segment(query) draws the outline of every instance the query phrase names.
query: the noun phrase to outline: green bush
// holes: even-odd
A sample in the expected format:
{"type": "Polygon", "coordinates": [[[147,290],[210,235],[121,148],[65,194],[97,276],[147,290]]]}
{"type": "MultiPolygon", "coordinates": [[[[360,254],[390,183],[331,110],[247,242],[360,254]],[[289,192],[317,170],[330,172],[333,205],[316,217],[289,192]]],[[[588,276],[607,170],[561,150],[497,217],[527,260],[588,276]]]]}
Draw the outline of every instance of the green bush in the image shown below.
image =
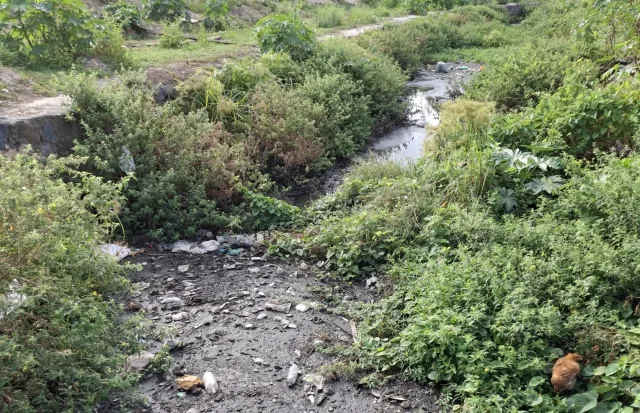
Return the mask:
{"type": "Polygon", "coordinates": [[[541,93],[554,91],[563,84],[565,74],[570,64],[569,58],[564,54],[537,47],[525,46],[507,49],[495,58],[495,63],[489,62],[484,70],[472,79],[468,92],[470,99],[495,101],[498,110],[506,110],[515,109],[530,105],[534,105],[539,101],[541,93]]]}
{"type": "Polygon", "coordinates": [[[256,36],[262,53],[271,52],[288,52],[294,60],[299,61],[305,60],[311,56],[315,49],[315,37],[313,31],[303,22],[297,18],[286,15],[276,15],[265,17],[258,22],[256,26],[256,36]]]}
{"type": "Polygon", "coordinates": [[[127,180],[107,183],[91,175],[74,171],[82,161],[78,158],[56,159],[49,157],[45,166],[33,154],[23,154],[11,160],[0,156],[0,193],[0,292],[0,391],[3,395],[2,410],[16,412],[88,411],[112,392],[132,388],[136,378],[124,374],[123,368],[126,355],[137,351],[141,333],[134,318],[122,325],[121,311],[111,297],[128,288],[127,273],[132,267],[119,265],[114,258],[99,251],[99,246],[121,231],[113,222],[124,201],[120,193],[127,180]]]}
{"type": "Polygon", "coordinates": [[[179,20],[174,22],[163,25],[163,30],[162,34],[160,38],[160,47],[168,49],[175,49],[180,48],[184,45],[185,39],[184,34],[181,28],[179,20]]]}
{"type": "Polygon", "coordinates": [[[229,24],[228,18],[229,8],[229,1],[223,0],[207,0],[205,3],[205,16],[204,25],[209,29],[218,30],[216,31],[225,30],[229,24]]]}
{"type": "Polygon", "coordinates": [[[361,149],[371,133],[373,121],[369,114],[370,97],[363,94],[362,86],[352,81],[350,77],[344,74],[329,74],[324,76],[314,75],[308,75],[303,84],[296,89],[296,93],[323,107],[323,113],[317,124],[319,132],[322,137],[322,145],[326,156],[333,159],[338,158],[347,158],[354,155],[357,150],[361,149]]]}
{"type": "Polygon", "coordinates": [[[302,66],[293,60],[289,54],[280,52],[275,53],[265,53],[260,56],[260,65],[268,69],[271,73],[275,75],[279,81],[286,85],[290,85],[292,86],[301,83],[303,80],[303,70],[302,66]]]}
{"type": "Polygon", "coordinates": [[[339,6],[333,5],[329,5],[325,6],[322,6],[315,9],[316,18],[318,27],[325,28],[330,28],[334,27],[339,26],[344,22],[346,15],[345,10],[339,6]]]}
{"type": "Polygon", "coordinates": [[[392,60],[385,56],[372,53],[353,43],[345,40],[337,39],[325,41],[320,44],[316,53],[306,64],[309,70],[323,74],[343,73],[348,75],[353,81],[362,85],[363,93],[371,98],[369,113],[376,123],[375,129],[379,130],[389,126],[403,118],[406,105],[401,99],[405,93],[405,84],[406,79],[401,70],[392,60]]]}
{"type": "Polygon", "coordinates": [[[103,10],[107,16],[110,16],[120,25],[121,29],[127,32],[139,32],[141,28],[142,18],[140,10],[137,5],[121,1],[120,1],[103,6],[103,10]]]}
{"type": "Polygon", "coordinates": [[[0,39],[6,49],[20,56],[20,60],[25,61],[36,68],[44,66],[54,68],[70,66],[78,57],[88,54],[92,47],[93,37],[93,29],[91,17],[82,3],[72,0],[22,1],[12,0],[0,3],[0,39]]]}
{"type": "Polygon", "coordinates": [[[143,8],[146,18],[158,21],[174,21],[183,17],[186,10],[184,0],[144,0],[143,4],[143,8]]]}
{"type": "Polygon", "coordinates": [[[93,52],[100,60],[109,65],[118,69],[125,68],[130,68],[135,66],[135,62],[124,46],[124,40],[120,26],[113,18],[106,18],[99,23],[95,35],[95,44],[93,52]]]}
{"type": "Polygon", "coordinates": [[[247,150],[242,142],[236,143],[220,124],[210,124],[205,111],[183,113],[180,102],[173,102],[159,107],[153,100],[151,87],[145,83],[124,78],[121,85],[114,85],[99,91],[86,80],[79,76],[64,87],[74,101],[73,117],[82,124],[86,137],[75,146],[75,152],[89,157],[88,164],[90,168],[108,179],[115,179],[133,172],[135,177],[124,191],[127,201],[122,210],[121,218],[126,228],[135,233],[143,232],[156,239],[173,239],[192,235],[200,228],[224,228],[230,219],[216,208],[231,204],[237,196],[234,186],[238,178],[242,182],[256,178],[254,166],[246,154],[247,150]]]}
{"type": "Polygon", "coordinates": [[[526,146],[531,145],[542,150],[558,152],[564,151],[577,157],[592,157],[594,149],[613,150],[622,155],[627,151],[635,148],[639,137],[640,96],[637,81],[629,80],[621,83],[614,83],[592,89],[584,85],[571,83],[563,87],[555,93],[544,97],[536,107],[523,112],[498,119],[491,132],[496,141],[512,146],[526,146]]]}

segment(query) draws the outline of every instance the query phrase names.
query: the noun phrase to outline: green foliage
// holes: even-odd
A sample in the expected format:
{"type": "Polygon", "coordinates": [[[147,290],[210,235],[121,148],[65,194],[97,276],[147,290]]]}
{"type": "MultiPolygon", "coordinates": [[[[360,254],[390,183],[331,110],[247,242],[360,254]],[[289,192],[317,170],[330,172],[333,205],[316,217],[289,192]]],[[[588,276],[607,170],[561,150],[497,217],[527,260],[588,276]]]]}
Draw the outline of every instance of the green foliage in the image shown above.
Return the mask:
{"type": "Polygon", "coordinates": [[[558,152],[563,151],[578,157],[592,157],[595,149],[612,150],[623,155],[637,144],[640,114],[639,110],[640,96],[637,81],[627,80],[619,83],[612,83],[593,89],[581,84],[570,84],[563,87],[557,92],[543,97],[538,105],[521,113],[498,119],[491,132],[494,139],[507,145],[524,146],[530,145],[541,150],[558,152]]]}
{"type": "Polygon", "coordinates": [[[139,7],[134,4],[121,1],[108,4],[103,7],[103,10],[107,16],[110,16],[120,25],[121,29],[127,32],[136,32],[140,30],[142,22],[142,16],[139,7]]]}
{"type": "Polygon", "coordinates": [[[280,82],[286,85],[295,85],[302,82],[303,78],[303,68],[298,63],[294,61],[288,53],[278,52],[274,53],[265,53],[260,56],[260,64],[276,76],[280,82]]]}
{"type": "Polygon", "coordinates": [[[172,23],[168,23],[163,26],[163,30],[162,34],[160,38],[160,47],[168,49],[174,49],[181,48],[185,41],[184,34],[181,28],[179,20],[172,23]]]}
{"type": "Polygon", "coordinates": [[[125,68],[131,68],[135,66],[135,62],[124,46],[124,40],[120,26],[113,18],[106,18],[96,25],[95,38],[95,44],[93,52],[101,61],[109,65],[118,69],[125,68]]]}
{"type": "Polygon", "coordinates": [[[228,217],[216,208],[220,205],[229,205],[236,195],[234,187],[237,178],[243,181],[253,177],[254,166],[246,155],[247,150],[242,142],[235,142],[220,124],[210,124],[204,111],[183,113],[179,101],[158,107],[153,101],[151,87],[135,79],[123,79],[122,85],[114,85],[98,92],[88,79],[79,76],[64,87],[74,100],[74,116],[83,126],[86,137],[76,145],[75,152],[89,157],[88,163],[91,169],[109,179],[115,179],[133,172],[135,177],[124,191],[128,201],[123,208],[121,217],[125,227],[134,232],[144,232],[154,239],[174,239],[191,235],[201,228],[223,228],[229,223],[228,217]]]}
{"type": "Polygon", "coordinates": [[[372,24],[377,23],[378,19],[376,14],[372,9],[361,7],[355,7],[350,9],[348,16],[350,22],[361,25],[368,24],[372,24]]]}
{"type": "Polygon", "coordinates": [[[281,228],[290,228],[298,224],[301,219],[301,212],[299,208],[291,205],[289,203],[251,191],[241,185],[237,188],[244,198],[244,204],[240,208],[246,211],[245,223],[242,228],[252,231],[271,230],[281,228]]]}
{"type": "Polygon", "coordinates": [[[334,27],[339,26],[343,23],[346,17],[346,13],[344,9],[338,6],[334,5],[327,5],[325,6],[321,6],[314,10],[316,17],[318,27],[325,28],[330,28],[334,27]]]}
{"type": "Polygon", "coordinates": [[[174,21],[183,17],[186,10],[184,0],[144,0],[143,5],[143,10],[146,18],[158,21],[174,21]]]}
{"type": "Polygon", "coordinates": [[[93,35],[91,18],[83,3],[78,0],[56,0],[38,1],[6,0],[0,4],[0,41],[6,49],[15,53],[23,60],[34,66],[59,67],[69,67],[77,57],[87,54],[92,49],[93,35]]]}
{"type": "MultiPolygon", "coordinates": [[[[468,93],[469,97],[476,100],[485,100],[494,101],[499,110],[517,109],[529,105],[535,105],[543,92],[552,92],[559,88],[564,83],[566,70],[572,65],[566,53],[538,47],[525,46],[514,49],[508,49],[500,55],[500,60],[488,65],[486,69],[472,79],[468,93]]],[[[585,65],[589,68],[594,67],[588,62],[576,62],[575,65],[585,65]]],[[[584,77],[587,78],[593,75],[592,71],[586,73],[584,77]]]]}
{"type": "Polygon", "coordinates": [[[136,378],[123,374],[123,367],[126,355],[137,351],[141,331],[136,317],[122,325],[120,310],[110,297],[125,290],[129,284],[124,275],[133,268],[119,265],[112,257],[99,252],[99,245],[119,231],[115,216],[124,201],[120,193],[128,180],[109,183],[89,174],[74,171],[83,161],[79,158],[56,159],[49,157],[45,166],[28,152],[11,160],[0,156],[0,172],[3,178],[0,183],[0,285],[0,389],[3,396],[3,411],[22,412],[65,411],[84,411],[107,397],[110,392],[132,388],[136,378]]]}
{"type": "Polygon", "coordinates": [[[369,113],[376,123],[375,129],[382,129],[395,123],[404,116],[406,105],[400,99],[405,93],[404,83],[406,79],[401,70],[392,60],[385,56],[372,53],[353,43],[345,40],[328,40],[319,45],[317,52],[307,63],[308,68],[320,74],[328,74],[343,73],[349,76],[353,81],[362,85],[363,93],[371,98],[369,113]]]}
{"type": "Polygon", "coordinates": [[[299,95],[310,100],[324,109],[317,124],[322,141],[325,156],[332,158],[346,158],[355,154],[357,150],[361,149],[371,133],[373,121],[369,114],[370,97],[363,94],[362,84],[355,83],[347,74],[328,74],[323,76],[317,75],[308,75],[303,84],[295,90],[299,95]]]}
{"type": "Polygon", "coordinates": [[[305,60],[311,56],[315,49],[315,37],[313,31],[303,22],[294,16],[284,15],[275,15],[265,17],[258,22],[256,26],[256,36],[262,53],[271,52],[288,52],[294,60],[299,61],[305,60]]]}
{"type": "Polygon", "coordinates": [[[207,0],[205,3],[205,18],[204,23],[207,28],[217,30],[224,30],[229,26],[228,15],[230,9],[228,0],[207,0]]]}

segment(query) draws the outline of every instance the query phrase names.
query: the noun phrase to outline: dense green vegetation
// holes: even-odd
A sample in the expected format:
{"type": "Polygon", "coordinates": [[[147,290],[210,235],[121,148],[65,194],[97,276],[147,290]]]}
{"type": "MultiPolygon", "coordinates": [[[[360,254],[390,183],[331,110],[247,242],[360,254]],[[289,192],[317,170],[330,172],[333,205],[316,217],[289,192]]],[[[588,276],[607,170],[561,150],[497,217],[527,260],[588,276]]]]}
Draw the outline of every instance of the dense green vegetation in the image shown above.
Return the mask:
{"type": "MultiPolygon", "coordinates": [[[[362,307],[358,344],[337,350],[351,370],[364,374],[363,384],[372,385],[397,378],[439,385],[445,411],[632,412],[640,406],[640,313],[640,226],[638,206],[640,163],[636,150],[640,136],[640,89],[636,74],[640,40],[635,2],[616,0],[588,3],[581,0],[542,1],[518,27],[503,10],[485,2],[443,2],[409,0],[372,2],[368,8],[341,9],[335,6],[291,10],[277,2],[269,5],[277,14],[259,21],[255,36],[262,55],[239,59],[218,70],[200,71],[178,86],[177,98],[159,106],[153,99],[154,86],[139,72],[128,72],[101,88],[92,75],[74,73],[61,79],[61,88],[73,98],[72,115],[86,135],[75,145],[73,157],[39,163],[30,155],[0,160],[0,284],[3,295],[0,310],[0,394],[9,411],[89,410],[109,393],[130,387],[133,380],[122,372],[123,359],[137,348],[140,323],[135,319],[123,325],[113,297],[127,288],[126,273],[131,269],[98,252],[99,243],[136,234],[163,241],[192,236],[199,229],[246,231],[307,227],[303,239],[283,237],[270,247],[272,253],[301,255],[324,262],[322,270],[350,281],[384,275],[394,288],[386,299],[362,307]],[[485,66],[466,87],[464,98],[441,105],[441,122],[420,161],[407,166],[372,160],[357,165],[337,192],[304,211],[268,195],[313,178],[340,159],[347,159],[362,149],[371,135],[392,127],[405,116],[404,82],[427,63],[462,58],[480,61],[485,66]],[[312,29],[371,23],[400,9],[423,14],[440,6],[452,10],[366,33],[354,40],[317,41],[312,29]],[[553,360],[570,350],[582,354],[586,363],[575,395],[554,395],[547,379],[553,360]]],[[[118,2],[105,10],[108,20],[94,19],[81,4],[68,0],[27,2],[1,1],[0,59],[9,65],[68,67],[80,57],[96,55],[114,66],[135,64],[122,47],[123,32],[133,37],[146,18],[166,24],[159,46],[188,52],[182,15],[196,2],[149,0],[140,7],[118,2]]],[[[209,31],[233,27],[228,4],[212,0],[200,6],[207,20],[197,37],[206,41],[209,31]]]]}

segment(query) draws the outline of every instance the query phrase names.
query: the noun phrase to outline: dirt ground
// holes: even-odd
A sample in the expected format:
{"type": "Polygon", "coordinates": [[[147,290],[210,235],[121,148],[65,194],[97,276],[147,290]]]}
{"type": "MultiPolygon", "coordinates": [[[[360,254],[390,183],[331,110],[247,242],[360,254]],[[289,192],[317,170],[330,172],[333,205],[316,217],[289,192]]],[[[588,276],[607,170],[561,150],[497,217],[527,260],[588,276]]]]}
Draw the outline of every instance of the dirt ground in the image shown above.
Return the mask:
{"type": "MultiPolygon", "coordinates": [[[[239,255],[217,252],[202,255],[152,251],[136,257],[132,261],[142,264],[143,270],[135,274],[133,281],[139,282],[140,295],[134,298],[159,331],[168,331],[173,345],[178,345],[171,353],[174,359],[170,375],[165,377],[149,376],[141,382],[140,390],[147,398],[146,406],[137,411],[191,413],[220,412],[437,412],[437,395],[435,390],[409,383],[396,383],[373,391],[360,387],[357,382],[346,377],[325,375],[323,391],[305,384],[305,376],[321,372],[333,359],[317,350],[336,344],[350,344],[353,340],[350,321],[327,310],[337,308],[338,304],[373,299],[376,287],[365,288],[320,281],[314,274],[317,266],[304,263],[292,264],[265,257],[264,248],[228,250],[239,255]],[[212,372],[221,387],[217,394],[183,392],[177,387],[175,379],[186,374],[202,377],[206,371],[212,372]],[[286,380],[292,362],[299,366],[301,373],[295,385],[289,389],[286,380]],[[171,308],[159,303],[167,297],[179,297],[184,303],[183,307],[171,308]],[[267,303],[291,306],[287,312],[270,311],[267,303]]],[[[150,344],[153,353],[161,346],[160,340],[150,344]]],[[[106,412],[122,411],[112,408],[100,410],[106,412]]]]}

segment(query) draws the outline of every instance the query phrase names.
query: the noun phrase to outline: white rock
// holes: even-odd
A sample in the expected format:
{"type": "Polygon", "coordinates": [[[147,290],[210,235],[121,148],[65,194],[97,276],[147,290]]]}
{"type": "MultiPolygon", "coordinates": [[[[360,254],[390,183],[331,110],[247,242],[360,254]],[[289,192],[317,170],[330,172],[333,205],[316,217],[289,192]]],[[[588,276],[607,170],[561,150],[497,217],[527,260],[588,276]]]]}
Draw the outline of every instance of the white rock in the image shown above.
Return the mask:
{"type": "Polygon", "coordinates": [[[261,358],[253,358],[254,363],[261,365],[264,364],[264,360],[261,358]]]}
{"type": "Polygon", "coordinates": [[[182,266],[178,266],[178,272],[183,273],[187,272],[189,269],[189,265],[180,265],[182,266]]]}
{"type": "Polygon", "coordinates": [[[286,380],[288,387],[290,387],[294,386],[300,373],[300,369],[299,368],[296,364],[292,364],[288,372],[288,374],[286,380]]]}
{"type": "Polygon", "coordinates": [[[105,244],[100,246],[100,250],[104,253],[115,257],[118,262],[125,258],[131,254],[131,250],[129,248],[115,244],[105,244]]]}
{"type": "Polygon", "coordinates": [[[152,353],[143,351],[138,354],[128,357],[125,368],[126,372],[130,372],[134,373],[136,372],[140,372],[147,368],[151,361],[154,356],[152,353]]]}
{"type": "Polygon", "coordinates": [[[278,266],[276,270],[276,274],[278,275],[282,275],[286,272],[285,271],[282,267],[278,266]]]}
{"type": "Polygon", "coordinates": [[[179,312],[181,313],[173,314],[171,317],[173,321],[185,321],[189,319],[189,314],[185,312],[179,312]]]}
{"type": "Polygon", "coordinates": [[[208,371],[204,373],[203,378],[204,383],[205,391],[210,394],[214,394],[219,390],[219,386],[217,381],[214,376],[211,372],[208,371]]]}
{"type": "Polygon", "coordinates": [[[219,248],[219,243],[215,240],[208,240],[210,241],[205,241],[200,244],[200,246],[204,251],[209,252],[217,251],[219,248]]]}
{"type": "Polygon", "coordinates": [[[161,305],[166,305],[171,308],[174,308],[183,306],[184,304],[183,300],[177,297],[169,296],[171,297],[167,297],[163,298],[159,301],[161,305]]]}
{"type": "Polygon", "coordinates": [[[310,307],[304,304],[300,303],[301,304],[297,304],[295,308],[297,311],[304,312],[308,311],[309,308],[310,307]]]}
{"type": "Polygon", "coordinates": [[[258,314],[256,318],[258,319],[256,320],[261,320],[267,317],[266,313],[262,313],[258,314]]]}

